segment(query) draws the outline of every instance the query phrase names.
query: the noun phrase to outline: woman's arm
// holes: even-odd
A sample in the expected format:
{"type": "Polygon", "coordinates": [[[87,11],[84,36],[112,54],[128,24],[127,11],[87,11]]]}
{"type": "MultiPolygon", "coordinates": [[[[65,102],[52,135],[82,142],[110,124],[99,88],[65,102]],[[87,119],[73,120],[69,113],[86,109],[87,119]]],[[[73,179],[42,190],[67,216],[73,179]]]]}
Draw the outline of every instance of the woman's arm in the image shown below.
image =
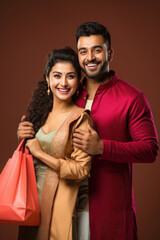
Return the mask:
{"type": "MultiPolygon", "coordinates": [[[[70,158],[65,157],[65,159],[61,158],[56,158],[42,151],[42,150],[37,139],[30,139],[32,140],[28,140],[26,145],[29,149],[32,155],[41,161],[54,170],[59,173],[61,179],[70,179],[81,180],[85,178],[85,177],[89,175],[91,164],[91,156],[85,152],[75,147],[73,147],[73,151],[70,158]]],[[[91,119],[88,114],[84,113],[81,121],[76,128],[88,131],[88,124],[91,124],[91,119]]]]}
{"type": "Polygon", "coordinates": [[[44,152],[43,151],[40,146],[39,141],[35,138],[33,139],[31,139],[27,141],[26,146],[27,147],[28,147],[30,151],[33,156],[41,161],[57,172],[59,172],[60,168],[59,160],[56,158],[44,152]]]}

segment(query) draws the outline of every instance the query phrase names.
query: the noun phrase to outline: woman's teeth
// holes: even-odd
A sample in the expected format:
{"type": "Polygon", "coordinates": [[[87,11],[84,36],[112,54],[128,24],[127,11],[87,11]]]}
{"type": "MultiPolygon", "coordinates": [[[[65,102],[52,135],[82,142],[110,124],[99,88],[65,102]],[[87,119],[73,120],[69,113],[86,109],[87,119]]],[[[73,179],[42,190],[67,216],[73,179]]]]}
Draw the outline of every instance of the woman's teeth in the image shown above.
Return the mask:
{"type": "Polygon", "coordinates": [[[64,92],[68,92],[70,90],[68,89],[58,89],[59,91],[64,92]]]}

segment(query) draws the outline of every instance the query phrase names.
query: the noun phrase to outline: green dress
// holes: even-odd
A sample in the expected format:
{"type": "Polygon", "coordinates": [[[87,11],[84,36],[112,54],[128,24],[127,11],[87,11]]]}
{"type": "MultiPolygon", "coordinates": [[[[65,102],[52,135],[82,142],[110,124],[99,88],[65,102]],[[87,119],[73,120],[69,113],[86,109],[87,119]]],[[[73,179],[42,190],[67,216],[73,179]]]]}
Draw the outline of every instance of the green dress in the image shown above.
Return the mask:
{"type": "MultiPolygon", "coordinates": [[[[37,186],[38,193],[40,205],[41,207],[41,199],[43,190],[43,186],[46,174],[46,173],[48,166],[41,161],[35,158],[34,159],[34,163],[35,171],[37,186]]],[[[51,145],[53,138],[58,128],[57,129],[50,132],[46,134],[43,131],[41,127],[36,134],[35,136],[38,140],[41,148],[44,152],[50,155],[51,155],[51,145]]],[[[75,220],[73,217],[72,222],[73,225],[72,230],[73,228],[72,236],[73,240],[76,240],[76,229],[75,220]]]]}
{"type": "MultiPolygon", "coordinates": [[[[46,173],[48,166],[41,161],[35,158],[34,159],[34,164],[36,177],[37,185],[38,194],[39,198],[40,205],[41,207],[41,200],[43,188],[44,181],[45,179],[46,173]]],[[[38,140],[41,148],[43,151],[44,152],[50,155],[51,155],[51,145],[53,137],[55,134],[57,130],[57,129],[50,132],[46,134],[45,134],[41,128],[40,128],[36,134],[35,136],[38,140]]]]}

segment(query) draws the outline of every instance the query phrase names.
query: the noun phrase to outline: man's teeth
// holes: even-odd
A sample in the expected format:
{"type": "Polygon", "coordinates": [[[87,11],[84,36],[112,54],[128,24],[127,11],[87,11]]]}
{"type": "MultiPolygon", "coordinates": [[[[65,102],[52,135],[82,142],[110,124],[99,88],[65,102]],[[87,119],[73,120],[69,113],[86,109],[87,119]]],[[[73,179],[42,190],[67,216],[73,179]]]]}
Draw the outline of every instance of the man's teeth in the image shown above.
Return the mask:
{"type": "Polygon", "coordinates": [[[92,67],[98,65],[96,64],[87,64],[87,66],[92,67]]]}

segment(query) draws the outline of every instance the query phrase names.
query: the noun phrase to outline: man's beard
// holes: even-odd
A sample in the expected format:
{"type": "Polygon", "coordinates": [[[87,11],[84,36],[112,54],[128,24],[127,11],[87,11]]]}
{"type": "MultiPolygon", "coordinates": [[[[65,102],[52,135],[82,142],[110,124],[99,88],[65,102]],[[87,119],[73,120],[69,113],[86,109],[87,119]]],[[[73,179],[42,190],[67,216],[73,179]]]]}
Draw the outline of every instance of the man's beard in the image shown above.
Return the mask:
{"type": "MultiPolygon", "coordinates": [[[[81,68],[81,70],[85,73],[86,77],[91,78],[89,79],[94,79],[95,81],[102,82],[104,81],[104,78],[106,78],[106,74],[107,74],[106,70],[109,64],[109,59],[107,59],[102,66],[98,73],[94,74],[96,75],[88,74],[87,71],[86,72],[85,68],[81,68]]],[[[99,61],[94,60],[86,63],[85,64],[91,63],[89,64],[94,63],[99,63],[99,61]]]]}

